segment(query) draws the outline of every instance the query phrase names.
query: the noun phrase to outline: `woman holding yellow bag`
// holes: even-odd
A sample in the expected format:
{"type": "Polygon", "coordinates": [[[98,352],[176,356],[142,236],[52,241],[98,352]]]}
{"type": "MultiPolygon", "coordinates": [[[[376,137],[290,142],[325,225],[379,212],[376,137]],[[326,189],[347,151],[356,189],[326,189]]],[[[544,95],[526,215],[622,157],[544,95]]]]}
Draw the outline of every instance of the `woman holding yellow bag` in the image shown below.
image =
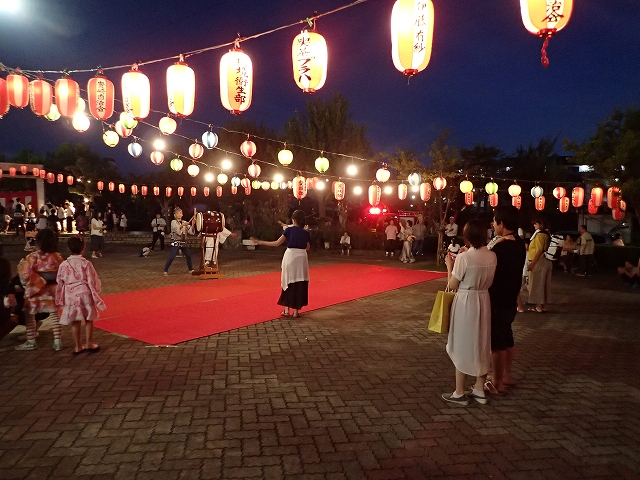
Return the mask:
{"type": "MultiPolygon", "coordinates": [[[[455,382],[456,388],[453,393],[446,393],[441,396],[445,401],[464,406],[468,405],[470,398],[481,404],[486,404],[487,400],[484,391],[484,384],[491,365],[491,307],[488,289],[492,284],[497,263],[495,254],[486,248],[486,226],[481,220],[471,220],[465,225],[463,234],[468,250],[458,255],[453,265],[452,274],[448,284],[449,289],[458,290],[451,307],[448,340],[446,349],[455,367],[455,382]],[[465,384],[467,375],[477,378],[471,394],[465,394],[465,384]]],[[[445,262],[452,262],[448,256],[445,262]]]]}

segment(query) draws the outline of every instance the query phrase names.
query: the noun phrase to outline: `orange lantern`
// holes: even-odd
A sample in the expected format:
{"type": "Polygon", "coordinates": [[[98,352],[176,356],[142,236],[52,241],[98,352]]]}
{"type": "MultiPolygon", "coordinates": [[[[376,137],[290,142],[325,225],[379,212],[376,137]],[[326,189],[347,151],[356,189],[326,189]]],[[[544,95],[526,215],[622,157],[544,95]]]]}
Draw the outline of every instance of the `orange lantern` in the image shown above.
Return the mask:
{"type": "Polygon", "coordinates": [[[119,184],[118,188],[119,192],[119,193],[124,194],[125,192],[125,185],[123,184],[119,184]]]}
{"type": "Polygon", "coordinates": [[[431,0],[397,0],[393,6],[391,20],[392,58],[394,66],[406,76],[413,76],[426,68],[431,57],[434,20],[434,8],[431,0]]]}
{"type": "Polygon", "coordinates": [[[26,165],[22,165],[20,168],[21,172],[21,174],[25,175],[27,173],[27,169],[26,165]]]}
{"type": "Polygon", "coordinates": [[[136,186],[135,184],[131,186],[131,191],[133,195],[137,195],[138,193],[138,189],[137,184],[136,186]]]}
{"type": "Polygon", "coordinates": [[[569,197],[565,196],[559,199],[559,208],[560,212],[564,213],[568,212],[570,205],[570,201],[569,197]]]}
{"type": "Polygon", "coordinates": [[[512,205],[518,209],[518,210],[520,209],[522,204],[522,200],[521,196],[517,195],[519,196],[513,196],[512,199],[512,205]]]}
{"type": "Polygon", "coordinates": [[[512,184],[508,189],[508,193],[513,197],[515,197],[520,196],[521,192],[521,187],[517,184],[512,184]]]}
{"type": "MultiPolygon", "coordinates": [[[[45,179],[46,177],[47,172],[43,169],[41,169],[39,173],[40,173],[40,177],[41,179],[45,179]]],[[[14,174],[15,176],[15,172],[14,171],[14,174]]],[[[13,170],[15,171],[15,169],[13,170]]]]}
{"type": "Polygon", "coordinates": [[[53,87],[43,79],[37,79],[30,82],[29,87],[29,91],[30,105],[31,109],[36,115],[41,116],[47,115],[53,103],[53,87]]]}
{"type": "Polygon", "coordinates": [[[382,190],[381,189],[378,185],[370,185],[368,189],[368,199],[370,204],[375,207],[379,204],[381,197],[382,190]]]}
{"type": "Polygon", "coordinates": [[[171,197],[172,195],[172,188],[168,186],[165,190],[165,196],[167,197],[171,197]]]}
{"type": "Polygon", "coordinates": [[[145,196],[148,194],[148,187],[145,185],[144,184],[141,188],[141,193],[144,197],[145,196]]]}
{"type": "Polygon", "coordinates": [[[234,48],[221,57],[220,66],[220,95],[223,106],[233,114],[239,114],[248,109],[251,104],[252,96],[253,72],[251,59],[240,49],[238,40],[236,40],[234,48]]]}
{"type": "Polygon", "coordinates": [[[572,205],[577,208],[581,207],[583,205],[584,201],[584,188],[580,187],[575,187],[572,191],[572,205]]]}
{"type": "Polygon", "coordinates": [[[405,200],[407,197],[408,192],[408,188],[406,184],[402,183],[398,185],[398,198],[401,200],[405,200]]]}
{"type": "Polygon", "coordinates": [[[47,173],[46,178],[47,182],[51,184],[55,182],[55,176],[52,172],[48,172],[50,173],[47,173]]]}
{"type": "Polygon", "coordinates": [[[67,183],[69,186],[73,185],[74,181],[75,181],[74,177],[72,175],[68,175],[67,178],[67,183]]]}
{"type": "Polygon", "coordinates": [[[252,163],[248,168],[248,172],[251,177],[256,178],[260,175],[261,169],[258,164],[252,163]]]}
{"type": "Polygon", "coordinates": [[[57,177],[57,181],[58,183],[62,183],[64,180],[64,175],[62,174],[58,174],[57,177]]]}
{"type": "Polygon", "coordinates": [[[109,191],[112,191],[112,193],[115,189],[115,183],[113,182],[109,182],[108,187],[109,191]]]}
{"type": "Polygon", "coordinates": [[[600,187],[594,187],[591,191],[591,200],[592,200],[595,207],[599,207],[602,205],[603,201],[604,192],[602,188],[600,187]]]}
{"type": "Polygon", "coordinates": [[[327,45],[323,36],[314,31],[303,30],[300,34],[295,37],[292,46],[292,59],[294,80],[298,86],[305,93],[313,93],[321,88],[326,81],[328,57],[327,45]]]}
{"type": "Polygon", "coordinates": [[[491,207],[495,207],[498,206],[498,195],[497,193],[493,193],[488,196],[489,198],[489,203],[491,207]]]}
{"type": "Polygon", "coordinates": [[[6,85],[8,101],[11,106],[18,108],[23,108],[29,104],[29,83],[27,77],[26,77],[20,73],[20,69],[16,69],[13,73],[8,75],[6,79],[6,85]]]}
{"type": "Polygon", "coordinates": [[[607,189],[607,203],[608,207],[612,209],[617,207],[618,205],[620,190],[618,187],[614,186],[607,189]]]}
{"type": "Polygon", "coordinates": [[[338,201],[342,201],[345,197],[346,187],[345,183],[339,180],[337,181],[332,183],[332,188],[334,195],[335,199],[338,201]]]}
{"type": "Polygon", "coordinates": [[[572,9],[573,0],[520,0],[522,19],[525,27],[529,32],[544,39],[541,62],[544,67],[547,67],[549,63],[546,53],[546,48],[548,44],[549,38],[566,26],[570,18],[572,9]]]}
{"type": "Polygon", "coordinates": [[[553,196],[558,200],[566,196],[566,190],[564,187],[560,186],[557,187],[553,189],[553,196]]]}
{"type": "Polygon", "coordinates": [[[473,204],[474,202],[474,196],[473,191],[471,191],[464,194],[465,202],[466,205],[469,206],[473,204]]]}
{"type": "Polygon", "coordinates": [[[203,189],[203,193],[205,197],[208,197],[210,194],[210,188],[206,186],[203,189]]]}
{"type": "Polygon", "coordinates": [[[424,182],[420,184],[419,189],[420,197],[422,201],[426,202],[430,200],[431,194],[431,186],[428,182],[424,182]]]}
{"type": "Polygon", "coordinates": [[[146,118],[150,112],[150,85],[148,77],[138,70],[138,65],[134,64],[129,72],[124,73],[121,81],[123,104],[124,111],[132,116],[136,120],[140,120],[146,118]]]}
{"type": "Polygon", "coordinates": [[[588,202],[588,213],[592,215],[595,215],[598,211],[598,207],[595,203],[593,198],[590,198],[588,202]]]}
{"type": "Polygon", "coordinates": [[[98,191],[103,191],[104,187],[104,182],[100,180],[100,181],[97,182],[97,187],[98,191]]]}
{"type": "Polygon", "coordinates": [[[178,196],[181,197],[184,195],[184,187],[180,186],[179,186],[177,190],[178,196]]]}
{"type": "Polygon", "coordinates": [[[155,196],[159,196],[160,194],[160,188],[158,186],[154,186],[153,189],[153,193],[155,196]]]}
{"type": "Polygon", "coordinates": [[[32,170],[32,175],[35,177],[39,177],[39,173],[40,169],[38,167],[34,167],[32,170]]]}
{"type": "Polygon", "coordinates": [[[65,117],[72,117],[77,113],[79,96],[79,84],[70,78],[65,77],[57,80],[55,83],[55,95],[56,105],[60,114],[65,117]]]}
{"type": "Polygon", "coordinates": [[[445,178],[440,176],[441,177],[438,177],[434,178],[433,183],[434,188],[438,191],[442,191],[446,188],[447,182],[445,178]]]}
{"type": "Polygon", "coordinates": [[[98,120],[104,121],[110,118],[114,112],[115,88],[113,82],[102,75],[102,71],[98,71],[97,75],[89,80],[87,86],[87,94],[89,111],[92,116],[98,120]]]}
{"type": "Polygon", "coordinates": [[[197,188],[195,187],[191,187],[190,192],[192,197],[195,197],[197,194],[197,188]]]}
{"type": "Polygon", "coordinates": [[[9,169],[9,173],[11,177],[15,177],[16,175],[16,168],[14,167],[10,167],[9,169]]]}
{"type": "Polygon", "coordinates": [[[180,55],[179,61],[168,68],[166,76],[168,104],[170,112],[180,117],[185,117],[191,114],[194,110],[195,90],[195,75],[193,70],[185,63],[182,55],[180,55]]]}
{"type": "Polygon", "coordinates": [[[545,197],[543,196],[542,196],[535,198],[535,200],[534,201],[536,210],[540,211],[544,210],[545,206],[545,197]]]}
{"type": "Polygon", "coordinates": [[[623,220],[621,219],[624,218],[624,212],[619,208],[616,208],[612,209],[612,218],[617,221],[623,220]]]}
{"type": "Polygon", "coordinates": [[[292,188],[294,197],[299,200],[303,199],[307,194],[307,182],[305,178],[299,175],[295,177],[294,176],[292,188]]]}
{"type": "Polygon", "coordinates": [[[10,107],[7,88],[7,83],[5,79],[0,78],[0,119],[9,111],[10,107]]]}

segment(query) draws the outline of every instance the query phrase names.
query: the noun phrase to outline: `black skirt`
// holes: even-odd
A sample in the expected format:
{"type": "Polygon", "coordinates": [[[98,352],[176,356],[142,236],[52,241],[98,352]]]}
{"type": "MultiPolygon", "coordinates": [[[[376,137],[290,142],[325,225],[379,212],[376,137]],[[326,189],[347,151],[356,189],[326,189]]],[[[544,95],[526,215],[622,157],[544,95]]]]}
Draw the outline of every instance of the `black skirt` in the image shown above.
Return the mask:
{"type": "Polygon", "coordinates": [[[284,306],[293,309],[299,309],[308,305],[308,289],[309,281],[301,281],[288,284],[288,288],[282,292],[278,301],[278,305],[284,306]]]}

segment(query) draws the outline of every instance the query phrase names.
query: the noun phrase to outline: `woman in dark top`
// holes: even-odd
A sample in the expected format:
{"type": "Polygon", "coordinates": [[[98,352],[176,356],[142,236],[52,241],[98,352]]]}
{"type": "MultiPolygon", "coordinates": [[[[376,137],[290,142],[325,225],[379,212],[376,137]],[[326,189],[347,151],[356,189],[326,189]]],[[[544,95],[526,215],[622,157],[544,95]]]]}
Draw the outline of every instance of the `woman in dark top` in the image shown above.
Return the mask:
{"type": "Polygon", "coordinates": [[[303,228],[305,224],[305,213],[301,210],[297,210],[292,214],[293,226],[288,227],[276,241],[265,241],[251,238],[257,245],[272,246],[281,246],[286,240],[287,246],[282,262],[282,273],[281,280],[282,292],[277,304],[284,306],[283,316],[288,316],[292,308],[294,318],[298,318],[300,309],[308,304],[308,295],[309,273],[307,252],[310,247],[311,236],[309,232],[303,228]]]}

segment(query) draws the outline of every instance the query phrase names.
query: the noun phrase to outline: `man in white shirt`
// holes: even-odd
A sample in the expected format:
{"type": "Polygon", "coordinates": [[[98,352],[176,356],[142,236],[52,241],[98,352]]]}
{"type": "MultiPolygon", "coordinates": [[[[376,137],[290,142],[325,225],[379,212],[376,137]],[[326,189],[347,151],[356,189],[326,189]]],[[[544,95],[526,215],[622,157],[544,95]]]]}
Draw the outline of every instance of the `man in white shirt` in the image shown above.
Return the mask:
{"type": "Polygon", "coordinates": [[[446,225],[444,231],[445,235],[447,236],[449,241],[446,243],[451,243],[449,242],[452,237],[457,237],[458,233],[458,226],[455,222],[455,218],[452,216],[450,217],[449,218],[449,224],[446,225]]]}
{"type": "Polygon", "coordinates": [[[71,233],[73,230],[73,222],[75,211],[75,207],[68,201],[65,202],[65,207],[64,211],[66,219],[67,229],[66,228],[67,233],[71,233]]]}
{"type": "Polygon", "coordinates": [[[161,251],[164,251],[164,239],[166,227],[166,222],[160,213],[156,213],[156,217],[152,220],[151,224],[153,231],[153,236],[151,248],[152,252],[154,250],[156,242],[160,239],[160,245],[161,251]]]}
{"type": "Polygon", "coordinates": [[[394,252],[396,248],[396,241],[398,233],[398,229],[394,222],[394,220],[390,220],[389,225],[385,229],[385,256],[389,256],[394,257],[394,252]]]}

